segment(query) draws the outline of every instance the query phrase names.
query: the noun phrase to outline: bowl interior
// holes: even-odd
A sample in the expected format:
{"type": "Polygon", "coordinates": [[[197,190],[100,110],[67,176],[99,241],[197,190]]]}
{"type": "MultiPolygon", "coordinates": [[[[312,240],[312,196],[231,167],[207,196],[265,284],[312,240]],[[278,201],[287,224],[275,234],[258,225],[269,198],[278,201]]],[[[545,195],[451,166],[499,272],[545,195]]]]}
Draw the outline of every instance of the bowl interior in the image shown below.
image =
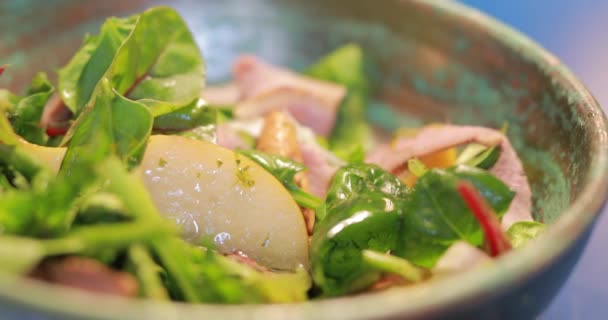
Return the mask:
{"type": "MultiPolygon", "coordinates": [[[[360,44],[368,54],[371,78],[375,89],[375,101],[369,115],[376,124],[387,129],[433,122],[483,125],[498,128],[507,122],[509,137],[523,159],[533,190],[534,215],[541,221],[552,223],[566,210],[579,197],[590,181],[606,172],[591,169],[598,160],[594,158],[605,134],[603,114],[585,90],[570,79],[570,74],[556,59],[519,35],[505,28],[489,30],[482,26],[487,18],[467,10],[468,21],[454,12],[464,9],[440,8],[426,1],[386,1],[381,7],[374,1],[327,0],[322,1],[268,0],[207,0],[194,2],[166,2],[182,13],[201,47],[206,60],[209,83],[229,80],[231,63],[240,53],[253,53],[275,63],[301,70],[327,52],[349,42],[360,44]]],[[[0,54],[13,66],[0,79],[0,87],[22,89],[37,70],[51,71],[65,63],[79,45],[85,31],[95,32],[108,15],[125,15],[159,3],[155,1],[93,1],[55,0],[42,3],[30,1],[10,1],[0,4],[0,9],[11,9],[11,15],[3,14],[0,20],[1,42],[0,54]],[[20,21],[33,21],[18,28],[12,27],[20,21]]]]}

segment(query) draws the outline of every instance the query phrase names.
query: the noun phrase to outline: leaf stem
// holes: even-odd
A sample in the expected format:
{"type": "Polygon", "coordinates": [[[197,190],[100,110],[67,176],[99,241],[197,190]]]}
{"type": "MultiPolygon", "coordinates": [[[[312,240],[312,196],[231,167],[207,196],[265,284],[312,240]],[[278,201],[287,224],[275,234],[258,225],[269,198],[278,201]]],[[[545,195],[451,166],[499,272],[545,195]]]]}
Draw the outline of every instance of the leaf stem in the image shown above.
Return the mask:
{"type": "Polygon", "coordinates": [[[411,282],[419,282],[423,280],[426,274],[424,270],[404,259],[388,254],[381,253],[369,250],[363,250],[362,253],[363,262],[369,266],[377,270],[398,275],[411,282]]]}

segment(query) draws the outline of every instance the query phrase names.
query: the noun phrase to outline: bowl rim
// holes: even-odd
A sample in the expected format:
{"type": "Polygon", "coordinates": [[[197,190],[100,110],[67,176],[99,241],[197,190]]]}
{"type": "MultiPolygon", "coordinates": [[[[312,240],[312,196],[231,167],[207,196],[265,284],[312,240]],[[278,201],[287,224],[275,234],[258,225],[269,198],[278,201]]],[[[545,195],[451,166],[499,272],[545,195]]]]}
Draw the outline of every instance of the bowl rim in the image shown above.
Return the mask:
{"type": "Polygon", "coordinates": [[[82,292],[74,289],[55,286],[27,279],[0,274],[0,298],[26,308],[57,314],[88,318],[120,318],[129,317],[151,319],[191,318],[202,315],[212,318],[250,319],[255,318],[273,319],[294,318],[358,318],[431,315],[438,311],[457,307],[464,301],[476,300],[480,302],[512,286],[522,283],[547,267],[576,242],[597,218],[608,195],[608,123],[603,111],[592,95],[570,70],[553,55],[521,33],[471,7],[453,1],[411,0],[414,4],[429,8],[456,20],[468,23],[487,35],[489,39],[518,52],[530,63],[538,67],[545,73],[551,72],[568,94],[574,94],[581,109],[594,115],[588,122],[592,139],[591,151],[594,153],[584,187],[579,196],[547,230],[540,241],[535,241],[497,260],[492,268],[483,268],[475,272],[429,282],[422,285],[394,289],[383,292],[308,302],[297,304],[263,305],[198,305],[130,299],[82,292]],[[89,314],[93,305],[97,314],[89,314]]]}

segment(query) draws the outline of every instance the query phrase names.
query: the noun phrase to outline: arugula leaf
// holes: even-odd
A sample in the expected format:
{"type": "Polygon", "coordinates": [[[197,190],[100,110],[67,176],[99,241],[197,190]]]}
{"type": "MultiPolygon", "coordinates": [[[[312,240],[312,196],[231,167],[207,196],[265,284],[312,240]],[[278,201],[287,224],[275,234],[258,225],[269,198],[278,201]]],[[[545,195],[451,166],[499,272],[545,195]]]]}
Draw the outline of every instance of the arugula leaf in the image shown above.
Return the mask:
{"type": "Polygon", "coordinates": [[[525,245],[525,244],[541,235],[546,229],[546,225],[535,221],[520,221],[513,224],[507,231],[507,236],[513,248],[518,248],[525,245]]]}
{"type": "Polygon", "coordinates": [[[423,267],[432,267],[451,244],[459,240],[464,240],[476,246],[481,245],[482,241],[482,232],[479,224],[475,217],[469,210],[456,188],[456,183],[460,180],[469,181],[478,191],[499,216],[503,216],[515,194],[504,183],[484,170],[463,166],[459,166],[450,170],[434,169],[430,170],[420,178],[406,205],[401,234],[400,245],[395,254],[423,267]]]}
{"type": "Polygon", "coordinates": [[[141,159],[152,128],[153,119],[148,109],[140,103],[128,100],[112,89],[108,80],[104,78],[100,83],[93,97],[82,114],[77,120],[70,135],[70,141],[61,166],[61,172],[69,174],[72,168],[98,162],[104,159],[109,155],[116,154],[131,167],[137,164],[141,159]]]}
{"type": "Polygon", "coordinates": [[[106,78],[110,80],[111,87],[119,93],[148,106],[154,115],[166,114],[197,99],[204,83],[204,67],[200,52],[184,21],[175,10],[167,7],[156,7],[137,15],[122,19],[110,18],[104,24],[99,35],[87,37],[83,46],[66,66],[59,70],[59,90],[65,103],[74,114],[78,115],[94,95],[94,91],[101,79],[106,78]]]}
{"type": "Polygon", "coordinates": [[[308,208],[315,209],[319,207],[323,204],[322,200],[311,194],[304,191],[295,184],[294,177],[297,173],[306,170],[305,166],[299,163],[293,161],[287,158],[258,151],[254,150],[240,150],[238,152],[256,162],[283,184],[285,188],[289,190],[294,199],[300,206],[308,208]]]}
{"type": "Polygon", "coordinates": [[[129,247],[128,254],[129,262],[140,284],[140,290],[143,297],[162,301],[169,300],[169,295],[162,282],[160,275],[163,270],[160,266],[155,263],[147,248],[139,244],[136,244],[129,247]]]}
{"type": "Polygon", "coordinates": [[[157,241],[154,247],[161,263],[167,271],[168,279],[171,283],[169,287],[173,289],[172,298],[194,303],[198,302],[217,303],[251,303],[274,302],[292,302],[305,300],[307,291],[310,286],[310,281],[306,272],[300,271],[293,273],[262,273],[248,266],[231,260],[212,251],[190,245],[179,239],[169,239],[162,241],[157,241]]]}
{"type": "Polygon", "coordinates": [[[353,44],[348,44],[323,57],[306,71],[306,75],[322,80],[333,82],[343,85],[347,88],[347,95],[339,108],[336,123],[329,139],[330,150],[340,157],[349,162],[358,162],[356,158],[360,158],[370,144],[371,134],[371,129],[366,119],[366,108],[369,98],[370,85],[368,77],[365,73],[364,57],[362,49],[358,46],[353,44]]]}

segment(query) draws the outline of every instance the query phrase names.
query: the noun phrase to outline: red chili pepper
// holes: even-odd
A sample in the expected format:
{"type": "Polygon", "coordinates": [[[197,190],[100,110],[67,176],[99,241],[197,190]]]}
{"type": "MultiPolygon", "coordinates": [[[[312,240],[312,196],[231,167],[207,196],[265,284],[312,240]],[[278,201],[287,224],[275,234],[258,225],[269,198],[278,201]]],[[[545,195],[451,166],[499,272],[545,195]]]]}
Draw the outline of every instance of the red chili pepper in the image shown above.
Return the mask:
{"type": "Polygon", "coordinates": [[[1,76],[6,68],[6,65],[0,65],[0,74],[1,76]]]}
{"type": "Polygon", "coordinates": [[[471,183],[462,181],[457,183],[457,189],[463,199],[480,224],[485,236],[486,250],[493,258],[510,250],[511,246],[508,239],[502,229],[497,215],[471,183]]]}

